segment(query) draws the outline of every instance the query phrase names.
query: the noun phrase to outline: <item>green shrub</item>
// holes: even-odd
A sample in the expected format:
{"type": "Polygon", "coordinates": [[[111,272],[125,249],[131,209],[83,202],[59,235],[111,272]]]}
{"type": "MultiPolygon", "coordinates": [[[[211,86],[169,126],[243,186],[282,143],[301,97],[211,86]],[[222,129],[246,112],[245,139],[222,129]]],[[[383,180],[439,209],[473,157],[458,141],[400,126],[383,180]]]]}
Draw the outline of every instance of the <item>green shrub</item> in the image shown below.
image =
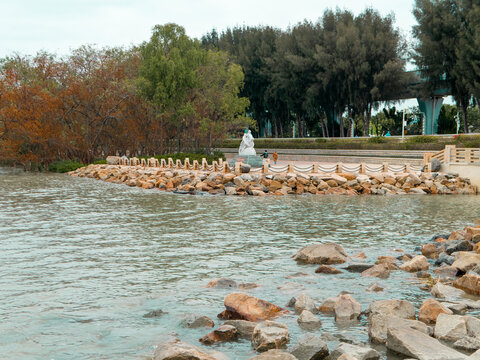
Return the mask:
{"type": "Polygon", "coordinates": [[[375,136],[368,139],[368,142],[374,144],[382,144],[387,142],[386,138],[384,137],[379,136],[375,136]]]}
{"type": "Polygon", "coordinates": [[[107,164],[107,161],[104,159],[101,159],[93,161],[93,164],[107,164]]]}
{"type": "Polygon", "coordinates": [[[84,167],[85,165],[79,162],[71,160],[61,160],[51,163],[49,166],[49,171],[53,172],[62,173],[73,171],[81,167],[84,167]]]}
{"type": "Polygon", "coordinates": [[[436,143],[438,142],[438,138],[434,136],[427,136],[423,135],[425,136],[419,136],[409,137],[407,141],[409,143],[436,143]]]}

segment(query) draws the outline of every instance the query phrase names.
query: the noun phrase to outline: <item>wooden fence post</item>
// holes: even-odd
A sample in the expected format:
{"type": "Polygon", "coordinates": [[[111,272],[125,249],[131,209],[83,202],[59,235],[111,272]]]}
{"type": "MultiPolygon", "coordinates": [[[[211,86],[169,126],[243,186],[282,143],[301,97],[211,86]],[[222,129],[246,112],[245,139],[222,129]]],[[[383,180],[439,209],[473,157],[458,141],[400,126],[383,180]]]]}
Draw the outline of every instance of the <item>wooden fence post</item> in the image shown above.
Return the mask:
{"type": "Polygon", "coordinates": [[[410,173],[411,171],[410,164],[405,164],[405,173],[410,173]]]}
{"type": "Polygon", "coordinates": [[[342,168],[342,163],[340,162],[341,163],[337,163],[336,168],[336,173],[342,173],[343,169],[342,168]]]}
{"type": "Polygon", "coordinates": [[[287,172],[293,173],[295,172],[294,168],[294,164],[290,163],[288,163],[288,168],[287,172]]]}
{"type": "Polygon", "coordinates": [[[313,163],[313,166],[312,173],[318,173],[319,171],[319,164],[317,163],[313,163]]]}
{"type": "Polygon", "coordinates": [[[446,164],[453,163],[451,162],[456,162],[456,155],[455,150],[456,146],[454,145],[446,145],[444,151],[444,160],[446,164]]]}
{"type": "Polygon", "coordinates": [[[383,172],[388,172],[388,163],[384,162],[383,165],[383,172]]]}
{"type": "Polygon", "coordinates": [[[268,163],[264,162],[262,168],[262,173],[264,174],[268,174],[268,163]]]}

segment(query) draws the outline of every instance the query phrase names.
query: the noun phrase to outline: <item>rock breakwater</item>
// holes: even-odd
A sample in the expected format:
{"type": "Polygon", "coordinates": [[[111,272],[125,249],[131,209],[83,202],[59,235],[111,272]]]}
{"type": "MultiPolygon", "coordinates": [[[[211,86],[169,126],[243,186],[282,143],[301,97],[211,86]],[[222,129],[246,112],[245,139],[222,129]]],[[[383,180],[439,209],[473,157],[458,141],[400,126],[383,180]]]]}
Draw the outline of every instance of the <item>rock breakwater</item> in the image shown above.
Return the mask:
{"type": "Polygon", "coordinates": [[[250,195],[257,196],[276,195],[280,196],[292,194],[297,195],[307,194],[316,195],[351,195],[370,194],[374,195],[417,194],[421,195],[430,194],[476,194],[476,189],[467,178],[460,177],[456,174],[428,173],[389,173],[361,174],[343,173],[321,174],[288,173],[278,174],[248,173],[240,174],[194,170],[172,169],[164,169],[152,167],[116,165],[90,165],[68,173],[76,177],[86,177],[129,186],[187,194],[238,195],[250,195]]]}

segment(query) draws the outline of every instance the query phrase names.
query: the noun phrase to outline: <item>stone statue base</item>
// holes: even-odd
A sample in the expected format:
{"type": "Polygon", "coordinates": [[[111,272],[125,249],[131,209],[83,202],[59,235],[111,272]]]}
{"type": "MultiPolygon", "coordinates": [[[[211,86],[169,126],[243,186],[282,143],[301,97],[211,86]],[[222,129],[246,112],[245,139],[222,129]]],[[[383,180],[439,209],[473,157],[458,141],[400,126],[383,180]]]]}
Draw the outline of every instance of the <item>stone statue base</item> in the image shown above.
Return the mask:
{"type": "Polygon", "coordinates": [[[234,167],[235,163],[237,162],[241,162],[249,165],[253,168],[259,168],[263,166],[263,158],[259,156],[255,155],[236,155],[233,160],[230,161],[229,165],[233,167],[234,167]]]}

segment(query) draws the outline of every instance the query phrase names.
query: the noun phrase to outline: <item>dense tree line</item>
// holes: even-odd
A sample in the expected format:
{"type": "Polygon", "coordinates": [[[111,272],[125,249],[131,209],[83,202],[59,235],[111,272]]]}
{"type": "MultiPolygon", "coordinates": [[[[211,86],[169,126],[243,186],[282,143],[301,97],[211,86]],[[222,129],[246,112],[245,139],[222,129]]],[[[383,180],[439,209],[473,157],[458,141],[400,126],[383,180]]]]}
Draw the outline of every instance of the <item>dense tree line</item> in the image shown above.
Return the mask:
{"type": "Polygon", "coordinates": [[[414,61],[427,79],[426,88],[427,93],[438,87],[446,85],[450,87],[453,96],[461,112],[464,131],[468,133],[469,129],[467,110],[471,105],[478,104],[480,97],[480,4],[475,0],[416,0],[414,14],[418,23],[413,30],[416,40],[414,47],[414,61]]]}
{"type": "MultiPolygon", "coordinates": [[[[181,26],[170,24],[154,27],[150,40],[128,49],[83,47],[62,58],[44,52],[33,57],[16,55],[0,60],[0,160],[48,164],[58,159],[77,159],[87,163],[104,154],[122,153],[153,155],[188,150],[210,151],[222,137],[239,134],[242,127],[249,126],[261,136],[285,137],[292,136],[335,136],[400,134],[402,114],[392,107],[373,115],[375,110],[392,102],[407,89],[414,76],[404,68],[412,58],[424,80],[422,95],[429,96],[439,87],[450,87],[462,118],[461,131],[468,132],[470,127],[478,128],[478,101],[480,97],[480,6],[475,0],[416,0],[414,14],[418,23],[413,29],[414,43],[409,47],[394,24],[394,15],[382,16],[371,7],[356,16],[345,10],[326,11],[316,22],[304,21],[284,30],[268,26],[245,26],[229,28],[219,33],[214,29],[199,40],[188,37],[181,26]]],[[[456,130],[454,109],[445,107],[441,115],[440,132],[456,130]]],[[[421,129],[421,113],[407,115],[408,133],[419,133],[421,129]]]]}
{"type": "Polygon", "coordinates": [[[272,136],[291,136],[290,124],[294,121],[299,135],[344,136],[349,133],[352,123],[349,119],[360,118],[362,126],[357,129],[359,134],[369,134],[371,113],[378,102],[392,99],[399,90],[407,86],[410,78],[405,70],[407,47],[394,23],[393,16],[383,17],[374,9],[367,9],[356,17],[350,11],[326,11],[316,23],[304,21],[284,31],[267,26],[251,27],[244,26],[228,29],[219,34],[214,30],[202,38],[203,47],[227,51],[242,67],[245,73],[245,85],[242,94],[251,100],[250,112],[257,122],[261,132],[268,132],[268,124],[272,125],[272,136]]]}
{"type": "Polygon", "coordinates": [[[68,57],[58,58],[51,54],[41,53],[34,57],[16,56],[3,59],[0,65],[0,159],[22,163],[26,168],[32,163],[47,166],[57,159],[75,159],[87,163],[98,157],[114,153],[153,155],[178,151],[211,149],[214,142],[233,130],[250,124],[244,114],[249,103],[247,98],[238,96],[243,83],[243,73],[239,65],[233,63],[225,52],[202,49],[198,40],[187,37],[183,28],[173,24],[155,27],[150,41],[130,49],[95,49],[87,46],[76,50],[68,57]]]}

